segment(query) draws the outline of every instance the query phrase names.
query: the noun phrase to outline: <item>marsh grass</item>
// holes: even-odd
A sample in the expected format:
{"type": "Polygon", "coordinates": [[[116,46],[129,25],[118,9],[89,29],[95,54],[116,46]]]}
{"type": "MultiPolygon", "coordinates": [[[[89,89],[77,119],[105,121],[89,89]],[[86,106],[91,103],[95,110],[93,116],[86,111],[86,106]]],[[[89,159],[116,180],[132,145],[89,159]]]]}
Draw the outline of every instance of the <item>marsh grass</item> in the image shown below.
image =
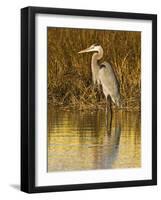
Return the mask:
{"type": "Polygon", "coordinates": [[[70,107],[77,108],[81,110],[90,109],[104,109],[105,100],[101,88],[99,89],[93,86],[91,77],[91,67],[90,65],[92,53],[84,54],[78,54],[79,51],[88,47],[94,43],[98,43],[104,48],[104,54],[103,59],[99,61],[102,62],[105,60],[111,64],[119,83],[122,102],[122,107],[126,109],[140,110],[141,72],[141,32],[119,31],[96,30],[86,29],[58,28],[48,28],[48,47],[48,103],[66,108],[70,107]]]}

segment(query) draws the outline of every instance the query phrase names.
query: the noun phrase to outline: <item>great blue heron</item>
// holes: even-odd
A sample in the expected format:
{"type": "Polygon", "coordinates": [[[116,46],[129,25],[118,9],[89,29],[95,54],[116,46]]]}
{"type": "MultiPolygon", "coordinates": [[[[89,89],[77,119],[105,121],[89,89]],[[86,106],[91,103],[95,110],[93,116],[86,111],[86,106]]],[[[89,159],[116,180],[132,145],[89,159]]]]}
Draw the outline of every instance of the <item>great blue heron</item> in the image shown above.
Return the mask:
{"type": "Polygon", "coordinates": [[[108,98],[110,96],[114,104],[118,105],[119,107],[120,99],[119,85],[118,83],[115,75],[111,65],[107,62],[104,62],[100,64],[99,63],[98,61],[103,57],[103,48],[98,44],[94,44],[89,47],[85,49],[78,52],[79,53],[94,52],[92,56],[91,62],[92,78],[94,84],[102,85],[103,92],[106,98],[107,106],[107,110],[105,111],[108,111],[108,109],[111,109],[111,105],[108,106],[109,103],[108,98]]]}

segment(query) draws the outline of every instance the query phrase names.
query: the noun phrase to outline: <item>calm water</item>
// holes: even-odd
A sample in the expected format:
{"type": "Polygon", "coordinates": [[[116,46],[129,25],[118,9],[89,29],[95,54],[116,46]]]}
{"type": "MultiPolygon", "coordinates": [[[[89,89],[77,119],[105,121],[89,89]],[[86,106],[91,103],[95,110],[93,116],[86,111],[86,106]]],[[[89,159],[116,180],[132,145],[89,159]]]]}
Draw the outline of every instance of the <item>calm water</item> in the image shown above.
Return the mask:
{"type": "Polygon", "coordinates": [[[48,111],[48,172],[56,171],[79,170],[102,169],[127,168],[141,167],[141,147],[140,118],[140,114],[137,112],[125,112],[121,111],[113,113],[112,120],[108,120],[108,124],[112,124],[107,127],[105,111],[87,112],[77,111],[61,111],[63,110],[49,108],[48,111]]]}

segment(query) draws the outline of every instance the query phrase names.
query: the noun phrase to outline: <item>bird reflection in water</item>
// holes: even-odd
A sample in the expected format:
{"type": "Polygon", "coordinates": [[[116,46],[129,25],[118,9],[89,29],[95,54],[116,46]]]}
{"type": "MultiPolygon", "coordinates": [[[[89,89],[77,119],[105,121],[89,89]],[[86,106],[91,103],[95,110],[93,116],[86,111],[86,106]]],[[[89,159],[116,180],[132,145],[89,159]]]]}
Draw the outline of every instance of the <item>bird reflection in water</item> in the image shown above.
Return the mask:
{"type": "Polygon", "coordinates": [[[79,112],[71,111],[67,112],[59,110],[53,109],[49,109],[48,116],[48,172],[61,171],[81,170],[104,169],[108,169],[134,167],[139,167],[141,162],[140,159],[140,132],[139,125],[140,121],[138,115],[134,113],[123,112],[119,111],[113,111],[111,117],[109,112],[105,116],[105,111],[101,110],[94,112],[79,112]]]}
{"type": "Polygon", "coordinates": [[[101,154],[105,156],[101,159],[103,161],[101,165],[102,165],[102,168],[108,169],[112,168],[113,164],[117,158],[118,153],[119,149],[120,138],[121,134],[121,125],[120,120],[118,115],[120,114],[116,113],[115,114],[116,119],[114,127],[112,130],[112,119],[113,115],[110,103],[112,102],[110,100],[109,102],[109,110],[106,110],[106,131],[105,138],[104,138],[107,142],[106,141],[106,146],[103,147],[103,151],[107,153],[105,154],[101,154]]]}

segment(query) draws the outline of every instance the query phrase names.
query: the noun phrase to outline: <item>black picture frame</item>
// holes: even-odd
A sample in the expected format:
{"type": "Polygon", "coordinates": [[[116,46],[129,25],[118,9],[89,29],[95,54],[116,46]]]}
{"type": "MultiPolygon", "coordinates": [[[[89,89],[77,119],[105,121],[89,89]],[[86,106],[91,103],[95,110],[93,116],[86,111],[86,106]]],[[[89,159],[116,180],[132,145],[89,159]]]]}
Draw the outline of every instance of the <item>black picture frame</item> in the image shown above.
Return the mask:
{"type": "Polygon", "coordinates": [[[110,188],[138,186],[157,185],[157,15],[151,14],[128,13],[103,11],[89,10],[62,9],[58,8],[30,7],[26,7],[21,9],[21,190],[28,193],[47,192],[53,192],[73,190],[97,189],[110,188]],[[43,186],[39,187],[35,186],[35,91],[35,25],[35,14],[56,14],[63,15],[82,16],[99,17],[118,18],[127,19],[150,20],[152,21],[152,179],[148,180],[127,181],[115,182],[111,182],[80,184],[69,185],[49,186],[43,186]]]}

